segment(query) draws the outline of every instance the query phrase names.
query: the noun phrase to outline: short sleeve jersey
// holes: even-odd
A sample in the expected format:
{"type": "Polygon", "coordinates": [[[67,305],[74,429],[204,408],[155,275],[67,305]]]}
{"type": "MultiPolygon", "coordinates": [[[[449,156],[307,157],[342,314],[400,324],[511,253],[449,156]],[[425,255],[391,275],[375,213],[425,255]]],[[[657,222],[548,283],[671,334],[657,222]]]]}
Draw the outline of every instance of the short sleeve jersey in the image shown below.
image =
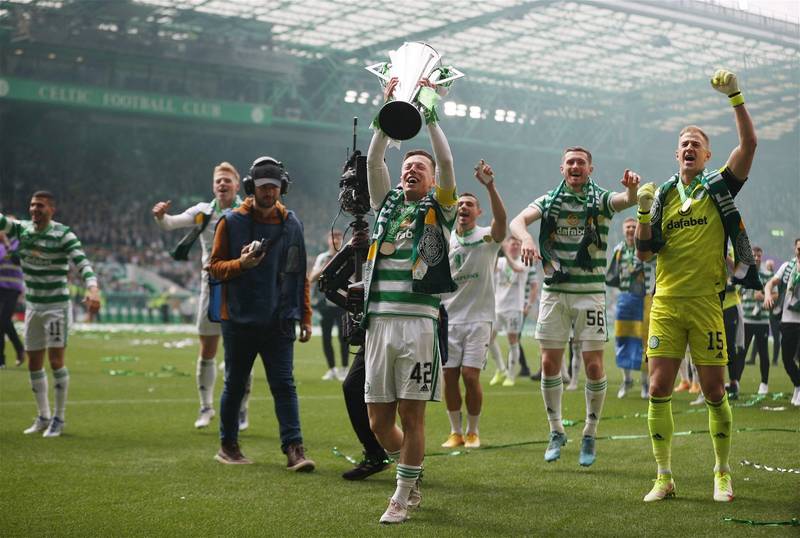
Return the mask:
{"type": "Polygon", "coordinates": [[[528,280],[530,268],[524,265],[521,258],[514,261],[515,263],[523,267],[523,271],[519,272],[514,271],[506,257],[502,257],[497,260],[495,275],[495,280],[496,284],[495,293],[496,312],[515,312],[523,310],[525,302],[525,291],[528,280]]]}
{"type": "MultiPolygon", "coordinates": [[[[438,310],[441,297],[437,294],[416,293],[412,291],[412,259],[413,238],[416,221],[413,214],[401,222],[394,244],[395,250],[392,254],[386,255],[378,253],[370,291],[368,306],[368,315],[390,315],[423,317],[438,319],[438,310]]],[[[445,221],[440,224],[448,231],[452,229],[457,209],[455,191],[447,193],[437,188],[435,196],[440,205],[445,221]]]]}
{"type": "MultiPolygon", "coordinates": [[[[596,186],[595,191],[595,203],[600,212],[597,227],[597,231],[600,237],[600,248],[589,246],[592,269],[588,271],[578,266],[576,260],[578,247],[583,237],[586,217],[585,202],[585,195],[578,194],[566,189],[562,193],[562,204],[557,220],[556,237],[554,248],[563,268],[570,276],[568,281],[550,285],[545,284],[543,290],[571,294],[603,294],[605,290],[605,274],[608,230],[610,221],[615,213],[611,203],[612,192],[596,186]]],[[[544,213],[544,207],[550,203],[550,196],[546,194],[537,199],[529,205],[544,213]]]]}
{"type": "Polygon", "coordinates": [[[68,226],[52,221],[43,231],[38,231],[31,220],[13,221],[0,214],[0,230],[19,239],[18,253],[24,277],[26,305],[33,309],[42,311],[63,308],[69,305],[70,297],[68,282],[69,266],[70,261],[76,267],[87,287],[97,285],[97,279],[91,265],[84,252],[80,241],[68,226]]]}
{"type": "Polygon", "coordinates": [[[492,239],[490,227],[479,227],[475,226],[461,237],[457,232],[451,233],[449,256],[452,278],[458,286],[457,290],[443,297],[442,301],[448,313],[449,324],[456,324],[478,322],[493,322],[495,318],[494,274],[495,260],[500,246],[492,239]]]}

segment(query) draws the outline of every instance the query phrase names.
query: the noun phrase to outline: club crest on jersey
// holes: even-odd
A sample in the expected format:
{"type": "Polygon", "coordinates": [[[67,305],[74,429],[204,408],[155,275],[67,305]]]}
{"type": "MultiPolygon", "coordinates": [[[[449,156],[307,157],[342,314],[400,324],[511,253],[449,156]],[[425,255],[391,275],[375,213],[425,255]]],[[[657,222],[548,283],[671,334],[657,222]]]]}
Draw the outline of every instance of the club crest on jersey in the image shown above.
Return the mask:
{"type": "Polygon", "coordinates": [[[649,338],[648,344],[650,349],[654,349],[658,348],[660,344],[660,339],[656,336],[654,335],[649,338]]]}
{"type": "Polygon", "coordinates": [[[569,214],[566,220],[569,226],[577,226],[579,222],[578,216],[574,214],[569,214]]]}
{"type": "Polygon", "coordinates": [[[419,255],[428,266],[434,266],[439,264],[443,259],[446,250],[442,235],[434,225],[425,225],[424,231],[420,240],[418,249],[419,255]]]}

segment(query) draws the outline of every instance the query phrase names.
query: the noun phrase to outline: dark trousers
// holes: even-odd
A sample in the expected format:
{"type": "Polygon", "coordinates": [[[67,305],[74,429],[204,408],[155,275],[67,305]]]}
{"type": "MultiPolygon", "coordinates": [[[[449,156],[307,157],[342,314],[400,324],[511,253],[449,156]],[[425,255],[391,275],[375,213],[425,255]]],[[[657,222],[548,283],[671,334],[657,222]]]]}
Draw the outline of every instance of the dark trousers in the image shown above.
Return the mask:
{"type": "Polygon", "coordinates": [[[776,316],[770,315],[769,322],[770,328],[773,338],[773,349],[772,360],[773,364],[777,364],[781,347],[781,329],[780,316],[776,316]]]}
{"type": "Polygon", "coordinates": [[[362,346],[355,355],[351,366],[342,386],[347,410],[353,429],[364,448],[365,456],[371,459],[381,460],[387,457],[384,450],[377,440],[370,427],[367,408],[364,398],[365,372],[364,351],[362,346]]]}
{"type": "Polygon", "coordinates": [[[0,365],[5,365],[5,337],[7,334],[19,358],[24,354],[24,347],[14,327],[12,318],[17,301],[20,292],[14,289],[0,288],[0,365]]]}
{"type": "Polygon", "coordinates": [[[332,342],[332,330],[334,325],[337,327],[342,366],[347,368],[349,355],[349,347],[343,331],[343,318],[344,310],[339,308],[323,307],[319,309],[320,317],[320,323],[322,334],[322,339],[323,351],[329,368],[335,368],[335,357],[332,342]]]}
{"type": "Polygon", "coordinates": [[[758,354],[761,378],[762,383],[767,384],[769,376],[770,360],[768,348],[769,324],[754,324],[744,323],[745,347],[744,356],[746,356],[752,339],[754,343],[754,352],[758,354]]]}
{"type": "Polygon", "coordinates": [[[797,362],[800,354],[800,323],[785,323],[781,322],[782,357],[785,369],[791,380],[794,387],[800,387],[800,369],[797,362]]]}
{"type": "Polygon", "coordinates": [[[739,320],[737,308],[734,306],[723,310],[723,317],[725,333],[728,361],[727,367],[730,381],[734,381],[738,382],[741,378],[742,373],[744,369],[745,354],[736,348],[736,334],[738,327],[739,320]]]}
{"type": "Polygon", "coordinates": [[[285,453],[287,446],[294,443],[302,443],[298,400],[293,375],[293,349],[295,337],[294,322],[277,323],[265,326],[261,325],[246,325],[222,320],[222,332],[225,355],[225,378],[220,407],[220,437],[223,442],[234,442],[238,440],[238,417],[241,403],[256,356],[260,355],[265,369],[269,388],[274,400],[274,408],[279,426],[282,449],[285,453]]]}

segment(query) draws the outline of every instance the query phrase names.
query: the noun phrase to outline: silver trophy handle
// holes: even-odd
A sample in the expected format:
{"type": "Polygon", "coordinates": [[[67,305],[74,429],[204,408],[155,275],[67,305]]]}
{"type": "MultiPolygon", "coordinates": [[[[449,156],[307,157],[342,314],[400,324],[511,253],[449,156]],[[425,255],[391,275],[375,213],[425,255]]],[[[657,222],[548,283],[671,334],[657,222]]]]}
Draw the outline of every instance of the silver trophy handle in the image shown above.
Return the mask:
{"type": "Polygon", "coordinates": [[[388,75],[382,72],[386,64],[382,62],[381,63],[377,63],[370,66],[365,67],[366,70],[380,78],[384,83],[388,83],[390,79],[388,75]]]}
{"type": "Polygon", "coordinates": [[[444,79],[439,79],[434,82],[435,85],[440,85],[448,83],[463,77],[465,76],[464,73],[455,68],[451,66],[448,68],[452,74],[451,76],[444,79]]]}

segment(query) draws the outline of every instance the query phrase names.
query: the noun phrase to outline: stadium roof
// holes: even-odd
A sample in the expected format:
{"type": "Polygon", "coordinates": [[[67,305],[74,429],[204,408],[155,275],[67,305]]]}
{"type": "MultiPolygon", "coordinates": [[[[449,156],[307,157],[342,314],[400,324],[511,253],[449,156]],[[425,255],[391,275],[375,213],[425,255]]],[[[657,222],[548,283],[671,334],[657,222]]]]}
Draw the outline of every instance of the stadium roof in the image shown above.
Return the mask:
{"type": "Polygon", "coordinates": [[[434,45],[446,61],[468,74],[469,90],[454,94],[472,102],[451,102],[444,113],[512,123],[535,123],[538,117],[552,116],[570,119],[611,115],[622,106],[635,107],[638,126],[672,132],[688,121],[702,121],[712,136],[733,129],[724,110],[714,106],[718,96],[703,92],[698,99],[686,99],[686,95],[707,86],[708,76],[720,66],[742,73],[751,98],[751,110],[758,119],[760,138],[777,139],[797,129],[800,89],[800,24],[693,0],[675,0],[668,3],[645,0],[589,0],[574,2],[551,0],[452,0],[446,3],[416,0],[378,4],[348,0],[141,0],[104,3],[99,10],[96,2],[71,0],[11,0],[5,5],[22,4],[37,8],[82,10],[86,14],[124,14],[129,21],[124,27],[105,19],[97,23],[105,32],[137,32],[137,23],[159,26],[162,38],[188,43],[228,32],[303,63],[328,62],[336,69],[352,65],[352,72],[341,76],[338,100],[364,105],[379,98],[377,83],[357,67],[387,60],[389,51],[407,41],[425,41],[434,45]]]}

